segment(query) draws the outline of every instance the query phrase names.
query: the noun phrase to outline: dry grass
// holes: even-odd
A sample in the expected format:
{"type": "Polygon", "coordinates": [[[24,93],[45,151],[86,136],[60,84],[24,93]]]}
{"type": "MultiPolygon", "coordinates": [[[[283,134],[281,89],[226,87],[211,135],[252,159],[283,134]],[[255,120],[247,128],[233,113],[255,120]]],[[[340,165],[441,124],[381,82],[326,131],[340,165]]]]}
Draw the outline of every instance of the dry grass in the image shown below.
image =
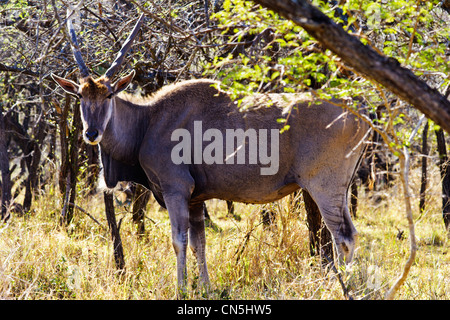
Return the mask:
{"type": "MultiPolygon", "coordinates": [[[[154,202],[149,205],[145,236],[141,239],[137,237],[129,214],[124,207],[117,209],[118,218],[123,218],[121,232],[126,258],[126,273],[121,275],[116,272],[109,233],[78,210],[73,223],[66,229],[58,227],[58,218],[61,208],[60,197],[49,187],[46,194],[35,202],[32,215],[23,218],[15,217],[0,228],[0,299],[176,299],[175,257],[170,240],[170,226],[167,213],[154,202]]],[[[189,299],[344,299],[341,286],[332,272],[327,273],[320,265],[318,258],[310,256],[304,209],[294,214],[287,198],[272,206],[278,212],[275,224],[268,228],[260,224],[259,206],[237,204],[236,210],[243,218],[240,222],[225,216],[226,204],[218,200],[207,203],[210,213],[219,230],[207,229],[207,256],[212,285],[209,296],[197,288],[197,269],[192,253],[188,255],[189,299]]],[[[401,191],[394,186],[383,195],[380,202],[375,203],[373,193],[360,190],[359,212],[355,224],[360,234],[355,260],[350,269],[342,272],[344,282],[349,286],[352,296],[357,299],[382,299],[386,291],[400,273],[408,253],[407,226],[402,207],[401,191]],[[398,230],[404,231],[404,241],[397,238],[398,230]]],[[[419,252],[405,285],[400,289],[397,299],[450,299],[450,258],[447,235],[441,218],[439,181],[435,181],[428,191],[428,209],[421,215],[415,215],[419,252]]],[[[88,199],[80,198],[78,204],[94,216],[106,227],[101,194],[88,199]]],[[[418,172],[414,171],[411,177],[413,191],[418,189],[418,172]]]]}

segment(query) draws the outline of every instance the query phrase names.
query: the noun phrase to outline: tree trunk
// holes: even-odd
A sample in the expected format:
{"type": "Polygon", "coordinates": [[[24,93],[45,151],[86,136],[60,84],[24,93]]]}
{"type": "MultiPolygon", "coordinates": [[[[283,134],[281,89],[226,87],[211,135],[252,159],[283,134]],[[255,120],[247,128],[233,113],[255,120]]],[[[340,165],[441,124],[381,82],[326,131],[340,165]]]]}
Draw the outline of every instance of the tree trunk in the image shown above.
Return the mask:
{"type": "Polygon", "coordinates": [[[7,138],[5,129],[5,125],[3,108],[3,104],[0,102],[0,169],[2,178],[1,189],[1,205],[0,209],[1,215],[1,220],[6,220],[11,199],[11,185],[9,163],[9,157],[7,147],[7,138]]]}
{"type": "Polygon", "coordinates": [[[445,130],[450,133],[450,102],[436,90],[432,88],[413,74],[409,69],[402,67],[397,60],[380,54],[369,46],[363,45],[358,38],[347,33],[342,27],[335,23],[318,9],[305,0],[256,0],[254,1],[276,12],[304,28],[308,33],[320,42],[323,47],[330,50],[337,55],[348,65],[362,75],[379,83],[399,97],[409,103],[422,112],[445,130]]]}
{"type": "Polygon", "coordinates": [[[41,159],[41,144],[43,143],[45,136],[46,122],[43,116],[41,115],[40,120],[37,124],[37,130],[36,135],[34,141],[33,156],[32,154],[31,164],[28,169],[28,176],[25,183],[26,188],[25,193],[23,204],[23,209],[25,213],[29,212],[33,199],[33,192],[37,186],[38,176],[39,167],[41,159]]]}
{"type": "Polygon", "coordinates": [[[105,213],[106,213],[107,220],[110,231],[113,244],[114,256],[115,262],[117,269],[122,270],[124,269],[125,265],[124,255],[123,250],[119,229],[117,225],[116,220],[114,206],[114,198],[112,193],[104,192],[105,213]]]}
{"type": "Polygon", "coordinates": [[[441,177],[442,185],[442,206],[443,218],[445,225],[446,229],[450,231],[450,177],[449,163],[447,154],[445,138],[443,130],[440,129],[435,132],[437,140],[437,147],[439,155],[439,165],[441,177]]]}
{"type": "MultiPolygon", "coordinates": [[[[442,185],[443,214],[443,218],[446,229],[448,231],[448,235],[450,238],[450,174],[449,163],[446,149],[446,145],[444,133],[442,129],[438,129],[440,130],[435,131],[437,139],[437,145],[440,162],[439,161],[439,166],[441,175],[442,185]]],[[[450,92],[450,86],[448,86],[444,95],[445,99],[448,99],[450,92]]]]}
{"type": "Polygon", "coordinates": [[[429,152],[428,149],[428,144],[427,140],[428,138],[428,134],[429,122],[427,121],[424,127],[422,135],[422,173],[421,178],[420,197],[419,206],[420,212],[424,211],[425,209],[425,199],[427,184],[427,157],[429,152]]]}
{"type": "Polygon", "coordinates": [[[134,201],[132,210],[133,214],[133,221],[136,225],[138,234],[140,236],[144,235],[145,231],[145,223],[144,218],[145,216],[146,206],[150,198],[150,191],[148,190],[140,184],[136,184],[134,195],[134,201]]]}
{"type": "Polygon", "coordinates": [[[66,93],[64,109],[60,110],[59,124],[60,130],[61,160],[61,167],[59,177],[59,184],[60,190],[64,197],[63,201],[64,205],[61,215],[61,224],[69,224],[73,218],[74,205],[67,205],[70,203],[75,204],[76,200],[76,188],[79,169],[79,152],[80,146],[79,139],[82,126],[81,121],[80,109],[77,105],[74,107],[72,125],[71,129],[67,125],[67,121],[69,114],[69,108],[71,108],[71,98],[69,94],[66,93]]]}
{"type": "Polygon", "coordinates": [[[69,165],[68,139],[69,133],[68,123],[67,123],[71,102],[71,97],[68,93],[65,96],[65,102],[61,109],[58,105],[57,108],[59,115],[58,119],[59,125],[60,137],[61,159],[61,163],[58,182],[61,194],[65,194],[66,186],[66,181],[67,173],[69,165]]]}
{"type": "MultiPolygon", "coordinates": [[[[82,128],[81,119],[80,108],[76,105],[74,109],[73,115],[72,130],[70,140],[69,164],[70,176],[70,203],[75,204],[76,198],[76,193],[77,189],[76,187],[77,183],[77,179],[79,171],[79,147],[80,143],[79,139],[82,128]]],[[[74,206],[69,206],[67,213],[66,219],[66,223],[70,223],[73,218],[74,206]]]]}
{"type": "Polygon", "coordinates": [[[442,8],[448,12],[449,14],[450,12],[450,0],[444,0],[440,3],[442,3],[442,8]]]}
{"type": "Polygon", "coordinates": [[[309,230],[310,248],[310,252],[312,256],[319,255],[325,255],[329,258],[333,258],[333,245],[332,238],[331,234],[325,225],[322,219],[319,209],[314,201],[306,190],[302,190],[303,200],[304,198],[305,207],[307,215],[307,225],[309,230]]]}

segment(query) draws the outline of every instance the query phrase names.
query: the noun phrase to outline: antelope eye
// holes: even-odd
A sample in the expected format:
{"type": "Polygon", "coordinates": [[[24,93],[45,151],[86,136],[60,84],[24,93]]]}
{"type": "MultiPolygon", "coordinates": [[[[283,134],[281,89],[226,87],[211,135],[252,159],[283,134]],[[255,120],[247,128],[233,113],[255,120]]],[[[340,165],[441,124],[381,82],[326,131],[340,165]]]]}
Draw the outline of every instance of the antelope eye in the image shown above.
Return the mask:
{"type": "Polygon", "coordinates": [[[108,95],[107,98],[107,99],[111,99],[113,97],[113,93],[112,93],[108,95]]]}

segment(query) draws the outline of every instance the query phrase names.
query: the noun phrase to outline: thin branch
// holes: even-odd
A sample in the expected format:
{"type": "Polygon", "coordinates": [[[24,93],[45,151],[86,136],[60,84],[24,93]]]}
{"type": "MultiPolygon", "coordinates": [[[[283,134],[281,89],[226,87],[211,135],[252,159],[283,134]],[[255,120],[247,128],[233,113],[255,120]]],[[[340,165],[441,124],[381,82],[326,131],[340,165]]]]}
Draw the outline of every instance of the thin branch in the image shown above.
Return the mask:
{"type": "Polygon", "coordinates": [[[353,296],[350,295],[349,291],[344,282],[342,279],[342,276],[335,266],[334,262],[325,252],[321,252],[321,255],[326,258],[327,262],[328,260],[329,265],[333,271],[334,271],[338,278],[338,280],[340,284],[343,291],[343,293],[346,299],[350,300],[354,300],[353,296]]]}
{"type": "MultiPolygon", "coordinates": [[[[410,254],[402,272],[401,276],[399,277],[391,288],[386,294],[385,298],[388,300],[394,299],[395,295],[400,287],[402,286],[406,279],[410,269],[414,261],[416,255],[417,249],[415,234],[415,229],[410,199],[411,195],[409,191],[409,175],[410,157],[409,152],[406,146],[405,146],[402,153],[399,155],[400,165],[402,170],[400,175],[403,188],[406,216],[408,223],[409,230],[410,234],[410,254]]],[[[419,121],[419,122],[413,131],[408,140],[409,144],[412,142],[420,127],[422,123],[425,118],[424,114],[419,121]]]]}
{"type": "MultiPolygon", "coordinates": [[[[112,29],[109,25],[104,19],[88,8],[89,7],[84,6],[83,9],[91,14],[101,21],[106,27],[111,34],[114,39],[115,42],[117,42],[119,41],[117,37],[112,29]]],[[[120,48],[120,45],[119,46],[120,48]]]]}
{"type": "Polygon", "coordinates": [[[419,2],[422,0],[418,0],[416,4],[416,10],[417,14],[414,26],[414,28],[409,40],[408,50],[406,58],[404,64],[407,65],[410,57],[412,53],[412,48],[413,44],[419,21],[420,16],[420,9],[419,2]]]}
{"type": "MultiPolygon", "coordinates": [[[[137,6],[140,10],[153,19],[165,25],[168,29],[172,29],[184,35],[188,34],[181,28],[173,24],[168,23],[167,21],[161,18],[155,14],[148,10],[135,0],[131,0],[131,2],[137,6]]],[[[156,4],[152,3],[153,7],[157,9],[160,12],[162,12],[162,8],[156,4]]]]}
{"type": "Polygon", "coordinates": [[[398,290],[402,286],[406,279],[410,269],[414,261],[416,255],[417,249],[415,234],[414,224],[410,200],[411,196],[408,189],[409,187],[409,181],[408,177],[409,167],[409,153],[405,147],[403,153],[399,156],[400,164],[401,168],[402,168],[400,177],[402,182],[404,195],[404,199],[406,208],[406,216],[410,233],[410,254],[407,261],[404,266],[403,271],[400,277],[396,280],[394,284],[391,288],[386,294],[385,299],[388,300],[393,300],[398,290]]]}
{"type": "Polygon", "coordinates": [[[0,63],[0,72],[12,72],[21,73],[27,75],[33,76],[35,77],[39,77],[39,73],[32,71],[32,70],[20,68],[16,67],[8,66],[2,63],[0,63]]]}
{"type": "Polygon", "coordinates": [[[67,204],[79,210],[85,214],[89,217],[103,229],[106,229],[106,227],[105,227],[89,213],[85,210],[79,206],[73,203],[70,202],[67,204]]]}

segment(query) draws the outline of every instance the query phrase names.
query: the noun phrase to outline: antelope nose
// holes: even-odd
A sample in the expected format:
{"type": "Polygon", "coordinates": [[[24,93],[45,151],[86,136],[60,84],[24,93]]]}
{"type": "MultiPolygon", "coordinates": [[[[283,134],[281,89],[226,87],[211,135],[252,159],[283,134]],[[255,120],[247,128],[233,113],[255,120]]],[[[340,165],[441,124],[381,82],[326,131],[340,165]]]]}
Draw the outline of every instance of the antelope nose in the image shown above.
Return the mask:
{"type": "Polygon", "coordinates": [[[96,129],[91,129],[87,130],[85,134],[88,140],[92,142],[95,141],[95,140],[98,136],[98,130],[96,129]]]}

